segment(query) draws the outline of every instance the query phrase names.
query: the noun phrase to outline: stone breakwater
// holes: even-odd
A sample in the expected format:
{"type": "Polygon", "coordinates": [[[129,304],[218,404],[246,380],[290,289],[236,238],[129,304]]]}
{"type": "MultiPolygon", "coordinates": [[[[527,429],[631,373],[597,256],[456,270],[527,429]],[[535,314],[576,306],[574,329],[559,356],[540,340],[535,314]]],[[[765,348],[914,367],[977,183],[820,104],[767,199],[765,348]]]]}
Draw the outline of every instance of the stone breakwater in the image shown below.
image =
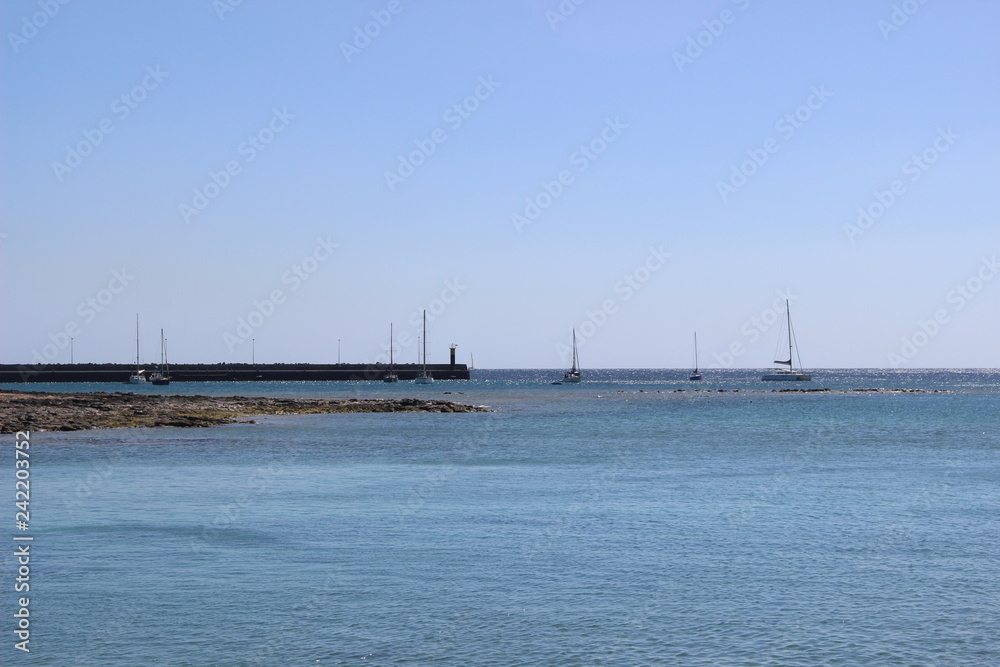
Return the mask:
{"type": "Polygon", "coordinates": [[[442,400],[406,398],[382,399],[312,399],[229,396],[225,397],[210,396],[150,395],[127,393],[55,393],[0,390],[0,433],[7,434],[19,431],[69,431],[108,428],[147,427],[202,427],[236,422],[253,415],[274,415],[367,412],[485,412],[486,408],[442,400]]]}
{"type": "MultiPolygon", "coordinates": [[[[173,382],[266,381],[381,381],[390,370],[389,364],[215,364],[184,364],[170,363],[169,374],[173,382]]],[[[136,369],[135,364],[47,364],[42,357],[57,354],[60,348],[54,342],[44,346],[41,354],[36,351],[32,364],[0,364],[0,383],[40,382],[103,382],[126,383],[136,369]]],[[[436,380],[470,380],[470,372],[466,364],[427,364],[427,369],[436,380]]],[[[400,381],[414,380],[422,369],[421,364],[395,364],[394,371],[400,381]]],[[[156,368],[153,364],[145,364],[142,370],[148,374],[156,368]]],[[[64,336],[58,342],[69,346],[69,338],[64,336]]]]}
{"type": "Polygon", "coordinates": [[[948,391],[936,389],[897,388],[893,389],[877,388],[832,389],[827,388],[783,388],[779,389],[679,389],[669,390],[646,390],[640,389],[635,391],[617,390],[617,393],[681,393],[704,394],[727,393],[740,393],[752,395],[758,395],[780,393],[820,393],[841,395],[863,393],[892,394],[905,394],[910,393],[915,394],[942,393],[948,391]]]}

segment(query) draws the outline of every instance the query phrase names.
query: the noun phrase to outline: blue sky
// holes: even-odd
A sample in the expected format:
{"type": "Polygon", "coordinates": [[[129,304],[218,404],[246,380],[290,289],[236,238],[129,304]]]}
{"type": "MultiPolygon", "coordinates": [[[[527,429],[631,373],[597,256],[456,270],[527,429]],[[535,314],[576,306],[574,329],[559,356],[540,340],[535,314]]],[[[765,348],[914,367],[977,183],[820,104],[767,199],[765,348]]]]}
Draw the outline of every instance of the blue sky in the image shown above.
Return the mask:
{"type": "Polygon", "coordinates": [[[252,345],[260,362],[335,362],[339,338],[343,361],[374,360],[386,351],[390,321],[395,324],[398,360],[416,361],[419,312],[429,309],[430,362],[444,362],[451,342],[481,367],[563,367],[574,326],[583,367],[688,367],[694,330],[699,332],[702,366],[768,367],[779,336],[774,310],[788,296],[805,367],[998,367],[1000,312],[997,163],[1000,129],[1000,7],[981,2],[830,2],[527,0],[487,3],[194,1],[69,3],[13,0],[3,4],[3,117],[0,362],[69,361],[68,330],[77,362],[126,362],[134,357],[134,321],[141,317],[144,361],[156,359],[161,326],[176,362],[250,361],[252,345]]]}

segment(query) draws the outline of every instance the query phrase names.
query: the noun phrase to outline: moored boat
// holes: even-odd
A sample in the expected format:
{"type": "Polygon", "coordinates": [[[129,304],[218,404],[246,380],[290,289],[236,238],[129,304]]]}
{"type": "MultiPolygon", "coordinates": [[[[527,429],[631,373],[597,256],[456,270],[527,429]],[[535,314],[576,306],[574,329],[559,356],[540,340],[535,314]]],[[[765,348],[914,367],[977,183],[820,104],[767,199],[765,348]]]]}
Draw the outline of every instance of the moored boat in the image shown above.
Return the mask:
{"type": "Polygon", "coordinates": [[[579,364],[576,339],[574,327],[572,334],[573,345],[572,352],[572,366],[570,370],[565,372],[560,382],[561,383],[580,383],[582,379],[579,364]]]}
{"type": "Polygon", "coordinates": [[[395,383],[400,380],[394,371],[393,348],[393,330],[392,323],[390,323],[390,367],[388,372],[383,376],[382,381],[386,383],[395,383]]]}
{"type": "Polygon", "coordinates": [[[698,381],[702,379],[702,375],[699,370],[698,365],[698,355],[697,334],[695,331],[694,336],[694,369],[689,378],[690,381],[698,381]]]}
{"type": "Polygon", "coordinates": [[[434,380],[431,374],[427,371],[426,364],[426,347],[427,343],[426,326],[426,309],[423,312],[423,362],[422,369],[415,379],[415,384],[432,384],[434,380]]]}
{"type": "Polygon", "coordinates": [[[131,384],[145,384],[147,380],[142,369],[140,369],[140,364],[139,359],[140,355],[139,338],[139,317],[137,313],[136,320],[136,369],[134,373],[129,376],[128,383],[131,384]]]}
{"type": "Polygon", "coordinates": [[[787,366],[787,368],[777,368],[766,374],[762,378],[763,381],[812,381],[812,375],[801,371],[801,359],[799,359],[799,369],[797,372],[793,364],[793,359],[798,356],[798,352],[791,323],[789,302],[786,299],[786,313],[788,348],[788,360],[775,360],[774,363],[783,366],[787,366]]]}
{"type": "Polygon", "coordinates": [[[163,329],[161,329],[161,359],[160,364],[151,376],[150,381],[153,385],[162,386],[169,385],[171,381],[169,373],[169,367],[166,354],[166,344],[164,336],[163,329]]]}

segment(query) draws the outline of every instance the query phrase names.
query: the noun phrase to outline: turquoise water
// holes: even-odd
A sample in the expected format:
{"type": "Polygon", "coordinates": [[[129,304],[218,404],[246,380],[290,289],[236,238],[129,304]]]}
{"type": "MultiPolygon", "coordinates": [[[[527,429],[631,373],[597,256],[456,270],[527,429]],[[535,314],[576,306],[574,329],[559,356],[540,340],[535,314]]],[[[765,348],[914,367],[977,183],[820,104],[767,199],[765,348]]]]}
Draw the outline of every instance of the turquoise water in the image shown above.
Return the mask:
{"type": "MultiPolygon", "coordinates": [[[[32,434],[32,653],[19,662],[60,665],[637,665],[1000,664],[1000,417],[1000,374],[994,371],[822,371],[814,383],[760,383],[756,371],[716,371],[699,385],[685,381],[685,371],[591,371],[580,386],[551,386],[555,371],[475,371],[474,380],[418,387],[410,383],[235,383],[170,385],[170,393],[342,396],[426,395],[491,406],[495,412],[472,414],[360,414],[275,417],[208,429],[152,429],[32,434]],[[787,387],[938,389],[927,393],[780,393],[787,387]]],[[[14,596],[5,583],[3,617],[12,619],[14,596]]],[[[13,464],[4,467],[4,486],[13,488],[13,464]]],[[[4,581],[14,577],[10,558],[4,560],[4,581]]],[[[130,390],[124,386],[87,385],[100,390],[130,390]]],[[[80,391],[80,384],[44,388],[80,391]]]]}

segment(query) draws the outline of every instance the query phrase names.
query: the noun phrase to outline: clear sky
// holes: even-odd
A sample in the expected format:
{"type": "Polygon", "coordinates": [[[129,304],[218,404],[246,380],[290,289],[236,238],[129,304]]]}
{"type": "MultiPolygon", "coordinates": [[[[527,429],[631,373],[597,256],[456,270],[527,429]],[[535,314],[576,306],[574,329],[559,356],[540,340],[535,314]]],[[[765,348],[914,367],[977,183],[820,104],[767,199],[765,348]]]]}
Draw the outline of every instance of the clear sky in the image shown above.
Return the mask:
{"type": "Polygon", "coordinates": [[[449,343],[457,343],[459,360],[490,368],[564,367],[571,330],[576,327],[582,367],[689,367],[693,332],[698,331],[702,366],[769,367],[779,335],[774,309],[787,295],[805,367],[1000,367],[1000,190],[996,178],[1000,143],[1000,5],[980,1],[522,0],[498,2],[186,0],[147,2],[9,0],[3,4],[0,362],[69,361],[68,329],[77,363],[134,360],[135,317],[140,315],[143,361],[156,359],[162,327],[174,362],[250,362],[252,346],[258,362],[336,362],[339,339],[343,361],[374,360],[387,349],[390,321],[395,325],[398,361],[416,361],[419,312],[428,308],[430,362],[445,362],[449,343]]]}

